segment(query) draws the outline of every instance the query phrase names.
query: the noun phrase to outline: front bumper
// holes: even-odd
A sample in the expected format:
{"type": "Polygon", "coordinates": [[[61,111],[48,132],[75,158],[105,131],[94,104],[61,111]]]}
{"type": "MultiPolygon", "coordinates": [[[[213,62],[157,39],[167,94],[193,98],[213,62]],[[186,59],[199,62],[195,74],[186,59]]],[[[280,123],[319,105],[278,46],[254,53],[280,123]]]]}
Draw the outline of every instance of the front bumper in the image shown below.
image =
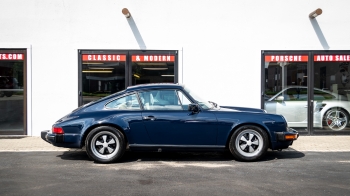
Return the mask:
{"type": "Polygon", "coordinates": [[[295,130],[291,128],[288,127],[286,132],[276,132],[276,135],[277,141],[292,141],[296,140],[299,136],[299,133],[295,130]]]}
{"type": "Polygon", "coordinates": [[[287,128],[287,130],[283,132],[275,132],[275,136],[276,140],[273,142],[272,141],[271,149],[274,150],[278,150],[285,149],[292,145],[294,140],[297,140],[298,136],[299,138],[299,133],[295,130],[291,128],[287,128]]]}
{"type": "Polygon", "coordinates": [[[75,148],[80,148],[80,136],[76,134],[57,134],[49,133],[51,132],[47,130],[41,132],[41,138],[45,141],[53,145],[58,147],[75,148]]]}

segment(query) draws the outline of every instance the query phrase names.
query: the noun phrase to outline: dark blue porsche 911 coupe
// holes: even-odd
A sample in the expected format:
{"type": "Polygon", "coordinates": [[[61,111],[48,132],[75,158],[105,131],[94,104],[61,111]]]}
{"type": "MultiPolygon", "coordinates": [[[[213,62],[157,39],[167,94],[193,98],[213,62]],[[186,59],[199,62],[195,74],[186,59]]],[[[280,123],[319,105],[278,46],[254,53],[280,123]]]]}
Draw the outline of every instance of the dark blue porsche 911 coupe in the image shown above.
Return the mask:
{"type": "Polygon", "coordinates": [[[219,106],[213,102],[206,101],[195,94],[189,89],[182,85],[174,84],[148,84],[128,87],[127,89],[89,103],[78,108],[55,123],[50,131],[41,131],[41,138],[57,147],[80,148],[85,146],[88,156],[93,160],[100,163],[109,163],[118,161],[123,155],[126,150],[137,151],[194,151],[198,150],[211,151],[229,150],[236,159],[242,161],[255,161],[264,156],[268,149],[277,150],[288,148],[299,136],[296,131],[288,127],[286,121],[282,115],[270,114],[261,109],[237,107],[219,106]]]}

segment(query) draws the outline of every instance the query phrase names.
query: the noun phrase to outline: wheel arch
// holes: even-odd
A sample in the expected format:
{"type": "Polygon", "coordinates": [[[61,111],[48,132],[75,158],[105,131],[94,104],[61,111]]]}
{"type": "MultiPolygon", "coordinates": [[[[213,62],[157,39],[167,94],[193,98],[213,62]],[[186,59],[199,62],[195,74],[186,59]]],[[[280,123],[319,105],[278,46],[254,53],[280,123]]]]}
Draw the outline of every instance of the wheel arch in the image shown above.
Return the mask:
{"type": "Polygon", "coordinates": [[[268,148],[271,148],[272,143],[271,142],[271,135],[269,131],[268,131],[266,127],[265,127],[260,124],[256,123],[251,123],[252,122],[248,123],[243,123],[236,126],[232,129],[227,139],[225,146],[225,148],[229,148],[229,146],[230,140],[232,136],[240,127],[247,126],[254,126],[258,127],[264,131],[265,131],[268,136],[268,148]]]}
{"type": "Polygon", "coordinates": [[[124,131],[121,127],[115,124],[109,123],[105,123],[101,124],[96,124],[91,126],[85,131],[81,140],[80,145],[81,147],[85,146],[85,142],[88,135],[92,130],[98,127],[107,126],[112,127],[119,130],[123,135],[125,140],[125,144],[128,144],[128,140],[124,131]]]}
{"type": "Polygon", "coordinates": [[[333,109],[340,109],[345,111],[348,116],[350,116],[350,112],[346,109],[343,107],[338,106],[334,106],[329,108],[323,113],[323,116],[326,115],[327,112],[333,109]]]}

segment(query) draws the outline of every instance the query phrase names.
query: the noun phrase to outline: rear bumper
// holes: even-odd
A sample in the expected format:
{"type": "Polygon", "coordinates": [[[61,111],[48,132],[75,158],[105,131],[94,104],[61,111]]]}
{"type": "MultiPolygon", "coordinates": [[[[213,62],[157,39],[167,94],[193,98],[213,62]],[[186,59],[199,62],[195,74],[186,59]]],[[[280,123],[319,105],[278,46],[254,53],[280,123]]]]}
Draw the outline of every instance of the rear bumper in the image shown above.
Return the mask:
{"type": "Polygon", "coordinates": [[[45,141],[53,145],[58,147],[75,148],[80,148],[80,135],[74,134],[52,134],[47,130],[41,132],[41,138],[45,141]]]}

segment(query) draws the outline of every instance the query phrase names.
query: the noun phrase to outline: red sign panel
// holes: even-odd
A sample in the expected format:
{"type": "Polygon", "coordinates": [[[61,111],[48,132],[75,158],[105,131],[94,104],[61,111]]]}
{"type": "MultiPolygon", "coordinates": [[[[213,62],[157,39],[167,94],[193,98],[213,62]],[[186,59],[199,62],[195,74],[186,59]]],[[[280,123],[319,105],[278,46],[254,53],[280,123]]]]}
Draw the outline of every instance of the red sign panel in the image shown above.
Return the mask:
{"type": "Polygon", "coordinates": [[[175,56],[173,55],[132,55],[132,62],[174,62],[175,60],[175,56]]]}
{"type": "Polygon", "coordinates": [[[350,55],[314,55],[314,61],[317,62],[334,62],[343,61],[341,62],[346,61],[350,61],[350,55]]]}
{"type": "Polygon", "coordinates": [[[265,62],[307,62],[308,60],[308,56],[306,55],[266,55],[265,58],[265,62]]]}
{"type": "Polygon", "coordinates": [[[11,54],[5,53],[7,54],[1,54],[0,52],[0,60],[24,60],[24,54],[11,54]]]}
{"type": "Polygon", "coordinates": [[[126,55],[112,54],[83,54],[82,56],[82,60],[85,61],[104,61],[111,62],[126,61],[126,55]]]}

